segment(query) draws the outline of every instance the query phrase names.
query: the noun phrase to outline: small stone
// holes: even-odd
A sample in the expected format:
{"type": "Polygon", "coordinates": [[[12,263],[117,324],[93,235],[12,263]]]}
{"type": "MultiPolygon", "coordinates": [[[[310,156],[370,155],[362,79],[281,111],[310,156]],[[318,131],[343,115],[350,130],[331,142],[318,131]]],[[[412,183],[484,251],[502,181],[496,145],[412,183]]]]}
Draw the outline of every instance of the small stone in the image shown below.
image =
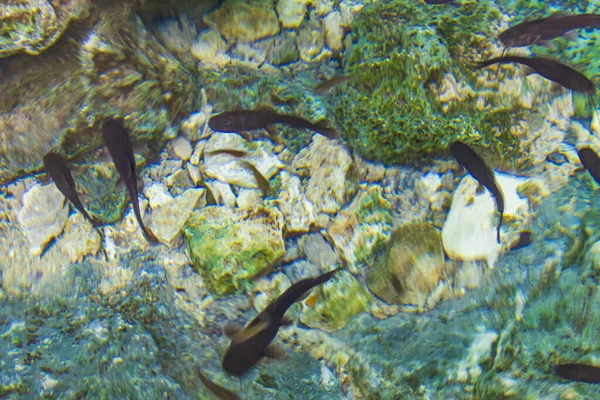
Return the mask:
{"type": "Polygon", "coordinates": [[[226,205],[233,208],[236,207],[237,202],[236,197],[232,190],[230,184],[216,180],[205,180],[205,183],[213,195],[214,198],[217,205],[226,205]]]}
{"type": "Polygon", "coordinates": [[[299,241],[299,245],[301,250],[305,255],[308,261],[324,271],[329,270],[338,263],[337,257],[332,247],[324,238],[321,233],[313,233],[303,236],[299,241]]]}
{"type": "Polygon", "coordinates": [[[176,195],[181,194],[184,190],[189,188],[193,186],[193,185],[186,170],[182,169],[178,169],[176,172],[170,175],[166,178],[166,182],[170,190],[171,194],[176,195]]]}
{"type": "Polygon", "coordinates": [[[278,0],[276,7],[276,9],[283,29],[294,29],[299,27],[303,21],[306,13],[309,0],[278,0]]]}
{"type": "Polygon", "coordinates": [[[97,232],[88,221],[78,212],[70,215],[62,236],[58,242],[58,246],[60,250],[67,258],[71,263],[80,262],[89,254],[96,254],[102,247],[103,237],[98,234],[103,232],[100,227],[97,232]]]}
{"type": "Polygon", "coordinates": [[[170,247],[178,246],[181,242],[181,235],[184,225],[195,208],[204,206],[205,202],[205,189],[186,189],[182,194],[165,203],[161,204],[157,207],[152,209],[152,216],[149,227],[160,242],[170,247]]]}
{"type": "Polygon", "coordinates": [[[200,162],[200,158],[204,151],[204,146],[205,148],[206,141],[201,141],[197,142],[189,161],[191,164],[195,166],[199,166],[200,162]]]}
{"type": "Polygon", "coordinates": [[[316,217],[315,208],[302,189],[300,178],[298,176],[289,174],[287,171],[281,171],[281,189],[277,201],[277,205],[286,220],[286,232],[291,233],[304,233],[309,231],[311,225],[315,223],[316,217]]]}
{"type": "Polygon", "coordinates": [[[329,48],[334,51],[339,51],[343,49],[343,44],[344,30],[342,26],[342,18],[340,13],[336,11],[330,13],[324,18],[324,22],[326,38],[326,43],[329,48]]]}
{"type": "Polygon", "coordinates": [[[144,196],[148,199],[150,207],[153,209],[158,208],[160,205],[168,203],[173,200],[173,196],[169,192],[167,188],[163,183],[159,183],[153,182],[152,184],[144,188],[144,196]]]}
{"type": "Polygon", "coordinates": [[[65,198],[53,183],[45,186],[39,185],[34,186],[23,195],[22,206],[17,215],[17,219],[21,228],[30,244],[30,255],[38,256],[42,254],[47,244],[54,238],[60,235],[68,219],[69,209],[65,198]]]}
{"type": "Polygon", "coordinates": [[[182,137],[178,137],[174,139],[170,142],[172,147],[174,155],[184,161],[188,161],[192,154],[192,148],[188,140],[182,137]]]}
{"type": "Polygon", "coordinates": [[[199,167],[191,164],[192,163],[187,163],[186,166],[189,176],[194,185],[197,186],[204,181],[199,167]]]}
{"type": "Polygon", "coordinates": [[[231,61],[230,57],[226,54],[229,48],[229,46],[217,31],[211,29],[202,32],[195,41],[191,49],[192,55],[201,62],[204,67],[221,68],[232,62],[231,61]]]}
{"type": "Polygon", "coordinates": [[[259,190],[255,189],[240,188],[238,192],[237,199],[236,198],[238,208],[243,209],[250,209],[254,208],[257,204],[261,204],[263,202],[261,193],[259,190]]]}
{"type": "Polygon", "coordinates": [[[317,61],[317,57],[321,52],[325,44],[325,40],[326,36],[325,32],[322,28],[320,19],[314,16],[309,20],[304,22],[302,26],[298,31],[297,42],[297,46],[300,53],[300,57],[303,61],[308,62],[317,61]]]}
{"type": "Polygon", "coordinates": [[[225,0],[217,10],[204,16],[204,22],[218,31],[227,41],[249,43],[255,42],[257,40],[276,35],[280,29],[278,19],[272,2],[260,0],[249,0],[245,1],[233,0],[225,0]]]}

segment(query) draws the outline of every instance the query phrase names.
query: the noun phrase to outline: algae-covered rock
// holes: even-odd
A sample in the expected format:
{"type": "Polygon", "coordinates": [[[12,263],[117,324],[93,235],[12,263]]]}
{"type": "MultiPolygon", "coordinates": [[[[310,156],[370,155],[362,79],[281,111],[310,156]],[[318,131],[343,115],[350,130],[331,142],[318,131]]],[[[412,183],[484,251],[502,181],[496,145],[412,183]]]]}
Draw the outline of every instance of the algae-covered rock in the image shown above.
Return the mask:
{"type": "Polygon", "coordinates": [[[103,222],[108,224],[116,222],[123,216],[125,207],[128,201],[126,190],[123,187],[121,190],[117,189],[119,176],[112,162],[97,162],[83,167],[81,173],[75,178],[84,204],[89,213],[103,222]]]}
{"type": "Polygon", "coordinates": [[[388,239],[392,229],[391,205],[382,195],[381,186],[375,185],[369,187],[358,195],[349,206],[342,210],[335,218],[327,229],[327,234],[337,251],[350,266],[351,270],[363,263],[370,263],[373,253],[381,247],[388,239]]]}
{"type": "Polygon", "coordinates": [[[367,278],[368,287],[376,296],[389,304],[411,304],[422,310],[432,306],[428,301],[429,296],[446,276],[448,267],[444,260],[440,233],[432,224],[424,222],[417,222],[398,227],[392,234],[390,240],[383,251],[377,256],[373,266],[369,270],[367,278]]]}
{"type": "Polygon", "coordinates": [[[54,44],[66,30],[71,20],[87,18],[92,1],[84,0],[49,1],[45,0],[12,0],[0,4],[0,58],[22,52],[33,55],[37,55],[44,51],[54,44]]]}
{"type": "Polygon", "coordinates": [[[273,36],[279,32],[279,24],[275,10],[274,2],[271,0],[226,0],[218,9],[204,17],[204,21],[209,25],[217,30],[225,39],[229,41],[250,43],[263,38],[273,36]]]}
{"type": "Polygon", "coordinates": [[[0,138],[4,146],[0,153],[0,179],[7,179],[39,169],[43,155],[59,147],[68,158],[77,157],[83,158],[99,145],[98,138],[100,124],[105,117],[122,116],[134,142],[147,141],[151,150],[162,146],[168,135],[170,125],[189,112],[194,101],[190,74],[153,36],[135,13],[131,1],[107,2],[95,2],[94,13],[67,32],[68,36],[35,58],[24,56],[4,58],[0,60],[1,73],[0,78],[4,101],[0,102],[0,138]]]}
{"type": "Polygon", "coordinates": [[[252,210],[242,212],[223,206],[210,206],[194,212],[189,219],[184,229],[184,238],[188,253],[196,270],[201,273],[210,291],[219,296],[243,292],[248,289],[251,279],[257,275],[266,272],[273,266],[275,261],[285,254],[284,242],[282,237],[283,217],[278,210],[259,206],[252,210]]]}
{"type": "Polygon", "coordinates": [[[351,318],[367,310],[373,298],[368,292],[354,277],[349,271],[339,271],[336,276],[328,282],[318,287],[314,288],[310,294],[302,303],[303,307],[300,319],[302,323],[312,328],[317,328],[329,332],[343,328],[349,322],[351,318]]]}
{"type": "Polygon", "coordinates": [[[491,148],[509,161],[521,161],[524,156],[519,150],[519,138],[510,132],[520,119],[521,111],[496,92],[485,95],[470,93],[463,99],[441,103],[438,95],[444,84],[444,75],[451,74],[458,80],[474,87],[481,86],[465,63],[477,59],[493,39],[490,29],[501,15],[497,7],[491,2],[467,2],[459,8],[445,8],[429,7],[419,1],[405,0],[394,0],[387,2],[374,2],[365,6],[356,14],[351,28],[353,44],[348,53],[344,74],[355,74],[357,84],[339,86],[334,102],[336,117],[352,147],[365,158],[384,162],[388,164],[417,162],[425,158],[435,157],[446,153],[448,144],[457,139],[469,143],[480,142],[483,146],[491,148]]]}

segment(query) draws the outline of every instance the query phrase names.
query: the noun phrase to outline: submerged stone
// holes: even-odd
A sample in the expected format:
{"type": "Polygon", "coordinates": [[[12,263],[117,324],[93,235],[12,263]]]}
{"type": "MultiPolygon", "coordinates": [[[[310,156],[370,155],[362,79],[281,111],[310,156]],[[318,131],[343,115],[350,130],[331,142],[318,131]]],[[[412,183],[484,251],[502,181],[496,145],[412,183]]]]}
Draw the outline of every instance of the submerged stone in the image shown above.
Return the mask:
{"type": "Polygon", "coordinates": [[[260,206],[248,211],[240,211],[224,206],[210,206],[194,212],[184,227],[184,238],[193,266],[203,276],[210,291],[219,296],[240,293],[248,289],[252,278],[269,270],[279,258],[285,254],[284,242],[282,237],[283,217],[278,210],[260,206]]]}
{"type": "Polygon", "coordinates": [[[401,226],[394,231],[386,247],[376,259],[373,267],[369,270],[367,280],[369,289],[378,297],[389,304],[406,304],[415,305],[420,310],[429,308],[428,299],[431,293],[446,276],[449,271],[444,259],[440,232],[432,224],[424,222],[418,222],[401,226]]]}
{"type": "Polygon", "coordinates": [[[274,5],[272,1],[255,0],[246,1],[234,0],[226,0],[220,8],[204,17],[204,21],[209,25],[215,28],[227,41],[250,43],[263,38],[273,36],[278,33],[280,29],[274,5]]]}

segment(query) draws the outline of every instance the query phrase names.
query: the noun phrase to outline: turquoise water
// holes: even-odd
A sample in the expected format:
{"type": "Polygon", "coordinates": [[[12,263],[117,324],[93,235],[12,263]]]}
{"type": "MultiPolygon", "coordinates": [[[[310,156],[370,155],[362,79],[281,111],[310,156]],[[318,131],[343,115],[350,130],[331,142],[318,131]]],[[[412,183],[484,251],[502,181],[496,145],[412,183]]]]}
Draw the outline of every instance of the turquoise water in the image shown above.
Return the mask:
{"type": "Polygon", "coordinates": [[[585,399],[597,397],[597,385],[557,377],[554,366],[567,363],[598,365],[598,220],[594,157],[586,164],[580,149],[600,150],[596,94],[572,85],[577,78],[595,84],[600,78],[600,60],[596,53],[599,30],[588,27],[522,47],[505,49],[498,35],[520,23],[554,15],[598,13],[599,1],[558,2],[457,0],[451,4],[427,4],[423,0],[132,1],[3,1],[0,14],[0,216],[0,399],[193,399],[232,398],[255,399],[585,399]],[[503,55],[544,58],[569,66],[551,80],[515,62],[476,69],[477,63],[503,55]],[[279,328],[273,341],[246,343],[274,326],[279,328]],[[465,143],[477,156],[450,151],[452,142],[465,143]],[[66,197],[77,195],[90,218],[86,218],[66,197]],[[63,157],[65,168],[43,159],[50,152],[63,157]],[[289,298],[284,321],[274,305],[289,298]],[[263,358],[257,363],[243,358],[254,351],[263,358]],[[336,268],[340,270],[322,281],[313,280],[336,268]],[[239,375],[223,359],[231,355],[239,375]]]}

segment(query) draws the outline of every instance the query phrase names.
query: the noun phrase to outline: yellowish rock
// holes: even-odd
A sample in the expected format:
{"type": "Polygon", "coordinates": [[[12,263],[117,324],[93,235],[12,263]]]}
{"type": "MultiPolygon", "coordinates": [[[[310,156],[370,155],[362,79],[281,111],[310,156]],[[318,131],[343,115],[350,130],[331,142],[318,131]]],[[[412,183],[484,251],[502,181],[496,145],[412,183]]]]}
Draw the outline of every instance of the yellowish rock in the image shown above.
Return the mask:
{"type": "Polygon", "coordinates": [[[286,233],[301,233],[308,232],[311,225],[315,222],[316,218],[315,207],[302,190],[300,178],[296,175],[292,175],[285,171],[281,171],[281,189],[280,194],[276,202],[279,209],[284,216],[286,223],[286,233]]]}
{"type": "Polygon", "coordinates": [[[215,11],[206,15],[204,18],[205,23],[217,30],[227,41],[250,43],[260,39],[276,35],[280,31],[279,23],[273,2],[262,0],[225,0],[225,2],[215,11]]]}
{"type": "Polygon", "coordinates": [[[63,234],[58,242],[58,246],[60,250],[67,258],[71,263],[76,262],[81,262],[88,254],[97,254],[101,248],[103,239],[100,235],[103,230],[96,231],[88,221],[79,213],[73,213],[69,218],[64,230],[63,234]]]}

